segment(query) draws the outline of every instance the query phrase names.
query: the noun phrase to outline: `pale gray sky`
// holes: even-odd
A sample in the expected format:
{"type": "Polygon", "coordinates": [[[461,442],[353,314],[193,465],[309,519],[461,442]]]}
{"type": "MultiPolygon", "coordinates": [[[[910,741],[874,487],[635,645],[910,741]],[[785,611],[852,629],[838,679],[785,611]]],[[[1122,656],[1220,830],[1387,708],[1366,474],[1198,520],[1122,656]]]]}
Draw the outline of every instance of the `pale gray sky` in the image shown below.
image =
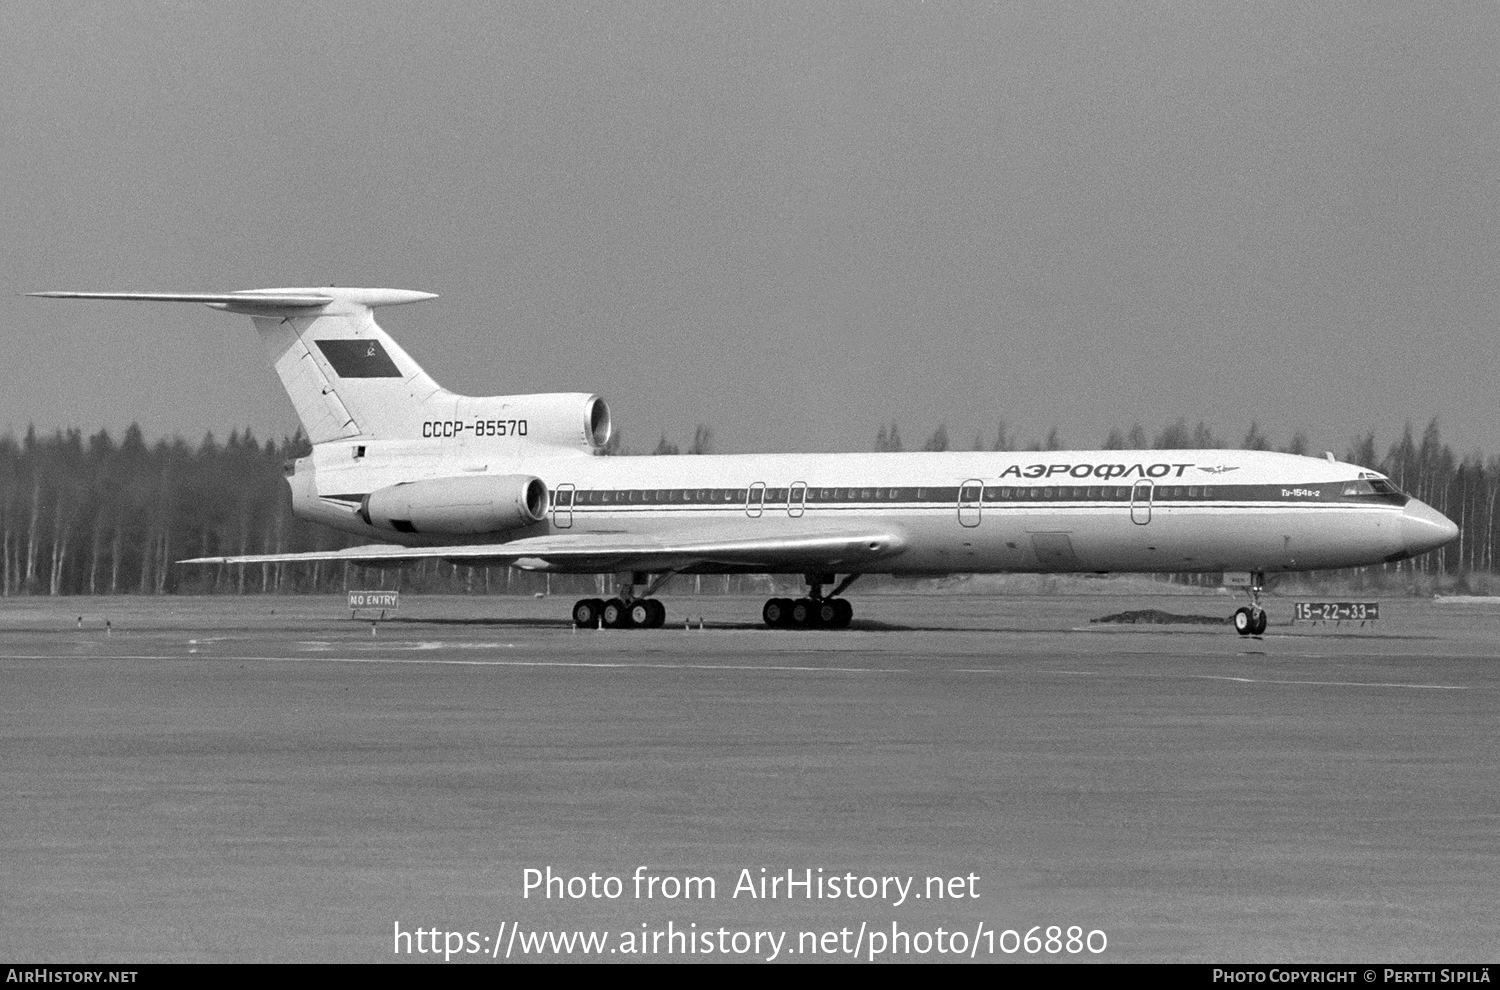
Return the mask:
{"type": "MultiPolygon", "coordinates": [[[[3,283],[14,293],[54,289],[205,290],[336,283],[434,290],[441,300],[382,313],[381,321],[443,385],[473,394],[586,389],[608,397],[630,446],[650,448],[662,430],[682,445],[706,421],[726,451],[868,449],[880,424],[894,419],[911,445],[944,421],[959,447],[1004,420],[1026,440],[1056,427],[1068,445],[1097,446],[1112,426],[1201,419],[1236,441],[1255,418],[1276,443],[1305,428],[1316,448],[1338,450],[1370,428],[1384,448],[1405,423],[1436,417],[1454,448],[1500,454],[1500,287],[1500,5],[1491,2],[1383,3],[268,3],[11,0],[0,23],[3,283]]],[[[150,435],[291,431],[295,421],[246,319],[195,307],[45,301],[0,295],[0,429],[121,428],[136,419],[150,435]]]]}

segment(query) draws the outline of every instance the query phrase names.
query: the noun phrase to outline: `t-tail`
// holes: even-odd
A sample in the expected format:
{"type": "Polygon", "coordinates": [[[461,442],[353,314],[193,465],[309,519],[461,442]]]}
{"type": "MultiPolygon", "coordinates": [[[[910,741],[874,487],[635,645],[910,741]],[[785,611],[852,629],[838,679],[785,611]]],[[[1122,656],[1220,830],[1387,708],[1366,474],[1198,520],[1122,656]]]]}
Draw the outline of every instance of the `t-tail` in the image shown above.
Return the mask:
{"type": "Polygon", "coordinates": [[[442,388],[374,321],[374,308],[432,300],[436,294],[402,289],[322,287],[249,290],[225,293],[41,292],[32,295],[54,298],[203,303],[213,308],[251,317],[309,440],[315,445],[345,440],[410,442],[439,439],[463,439],[465,433],[513,434],[515,455],[538,446],[593,450],[606,444],[611,429],[607,407],[597,396],[573,393],[475,398],[457,395],[442,388]]]}
{"type": "Polygon", "coordinates": [[[421,409],[444,390],[374,321],[375,306],[406,304],[435,298],[434,294],[405,290],[332,288],[315,292],[326,301],[310,307],[290,306],[261,309],[259,301],[212,303],[217,308],[250,315],[312,444],[341,439],[375,439],[410,436],[422,420],[421,409]]]}
{"type": "Polygon", "coordinates": [[[442,390],[422,368],[377,325],[372,312],[376,306],[405,304],[435,298],[434,294],[405,290],[330,287],[256,290],[214,294],[49,292],[34,294],[43,297],[203,303],[214,308],[251,316],[309,440],[315,444],[346,438],[376,438],[400,436],[421,420],[421,406],[442,390]]]}

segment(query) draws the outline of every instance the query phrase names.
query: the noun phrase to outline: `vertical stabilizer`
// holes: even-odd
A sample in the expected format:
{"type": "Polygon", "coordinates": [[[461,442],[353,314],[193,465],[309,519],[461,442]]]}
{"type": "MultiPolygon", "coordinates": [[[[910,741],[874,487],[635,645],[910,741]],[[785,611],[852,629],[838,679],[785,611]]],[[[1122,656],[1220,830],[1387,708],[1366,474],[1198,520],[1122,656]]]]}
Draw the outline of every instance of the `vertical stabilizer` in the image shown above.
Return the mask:
{"type": "Polygon", "coordinates": [[[319,290],[344,295],[316,312],[252,313],[253,321],[311,442],[355,437],[371,439],[418,435],[424,403],[443,390],[374,320],[373,303],[358,296],[359,290],[319,290]]]}
{"type": "Polygon", "coordinates": [[[315,444],[342,438],[379,438],[417,435],[427,401],[445,393],[374,320],[374,307],[403,304],[435,298],[435,294],[395,289],[321,287],[253,290],[211,294],[108,292],[48,292],[32,294],[47,297],[173,302],[199,302],[221,310],[251,316],[309,439],[315,444]]]}

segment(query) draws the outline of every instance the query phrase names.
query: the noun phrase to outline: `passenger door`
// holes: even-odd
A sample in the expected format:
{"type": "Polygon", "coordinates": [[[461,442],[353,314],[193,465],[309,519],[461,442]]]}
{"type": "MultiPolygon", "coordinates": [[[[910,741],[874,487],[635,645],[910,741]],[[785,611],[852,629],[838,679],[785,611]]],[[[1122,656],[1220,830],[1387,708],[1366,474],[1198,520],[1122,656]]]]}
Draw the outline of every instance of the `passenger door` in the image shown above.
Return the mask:
{"type": "Polygon", "coordinates": [[[1147,525],[1151,520],[1154,483],[1148,480],[1143,480],[1135,483],[1132,490],[1131,503],[1131,520],[1138,525],[1147,525]]]}
{"type": "Polygon", "coordinates": [[[570,528],[573,521],[573,508],[575,493],[575,486],[569,482],[557,486],[554,492],[553,507],[553,523],[555,527],[562,529],[570,528]]]}
{"type": "Polygon", "coordinates": [[[807,485],[803,482],[794,482],[788,493],[787,510],[789,516],[795,518],[804,514],[807,485]]]}
{"type": "Polygon", "coordinates": [[[748,517],[755,518],[759,517],[763,514],[766,489],[766,484],[762,482],[756,482],[750,486],[747,495],[745,510],[748,517]]]}
{"type": "Polygon", "coordinates": [[[980,479],[969,479],[959,488],[957,503],[958,520],[961,526],[972,528],[979,526],[981,521],[983,491],[984,485],[980,479]]]}

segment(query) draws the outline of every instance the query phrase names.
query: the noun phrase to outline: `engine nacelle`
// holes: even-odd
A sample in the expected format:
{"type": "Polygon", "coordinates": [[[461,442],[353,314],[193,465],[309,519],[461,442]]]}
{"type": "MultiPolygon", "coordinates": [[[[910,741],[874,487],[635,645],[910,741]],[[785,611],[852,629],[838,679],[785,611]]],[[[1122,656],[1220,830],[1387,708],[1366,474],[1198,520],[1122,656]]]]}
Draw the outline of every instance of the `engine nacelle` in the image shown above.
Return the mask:
{"type": "Polygon", "coordinates": [[[399,532],[465,535],[506,531],[541,521],[545,517],[548,506],[547,486],[541,479],[530,475],[452,477],[397,484],[367,494],[361,502],[360,515],[368,525],[399,532]]]}
{"type": "Polygon", "coordinates": [[[611,418],[607,404],[599,396],[586,393],[542,393],[526,395],[486,397],[460,397],[455,408],[456,423],[429,423],[431,428],[443,427],[442,436],[452,435],[447,430],[457,427],[467,439],[483,444],[491,438],[511,438],[525,444],[594,452],[607,445],[611,432],[611,418]]]}

